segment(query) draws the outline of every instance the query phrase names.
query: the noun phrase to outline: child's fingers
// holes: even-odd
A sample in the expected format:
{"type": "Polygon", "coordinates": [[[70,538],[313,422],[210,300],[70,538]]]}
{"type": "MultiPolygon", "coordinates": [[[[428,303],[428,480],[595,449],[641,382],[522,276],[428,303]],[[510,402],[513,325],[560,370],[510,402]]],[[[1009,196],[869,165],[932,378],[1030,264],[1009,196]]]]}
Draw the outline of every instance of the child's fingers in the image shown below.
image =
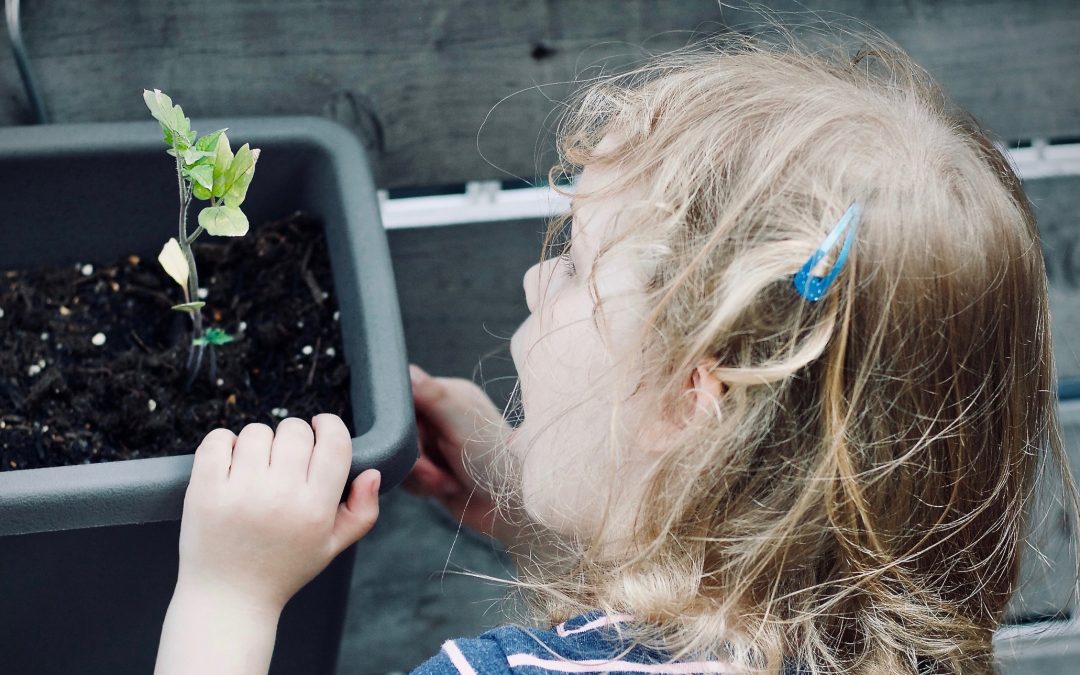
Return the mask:
{"type": "Polygon", "coordinates": [[[194,454],[191,478],[192,483],[212,482],[226,479],[229,473],[234,446],[237,436],[228,429],[220,428],[208,433],[194,454]]]}
{"type": "Polygon", "coordinates": [[[270,427],[261,423],[253,423],[245,426],[238,436],[232,452],[232,461],[230,476],[245,475],[256,472],[261,472],[268,468],[270,455],[274,434],[270,427]]]}
{"type": "Polygon", "coordinates": [[[431,376],[418,366],[414,364],[409,364],[410,376],[414,397],[425,403],[434,403],[444,392],[443,388],[437,379],[431,376]]]}
{"type": "Polygon", "coordinates": [[[441,469],[428,458],[424,456],[420,456],[414,465],[409,475],[412,479],[412,485],[418,489],[414,493],[426,496],[451,497],[461,494],[464,489],[459,480],[451,474],[441,469]]]}
{"type": "Polygon", "coordinates": [[[315,436],[314,450],[307,471],[307,482],[318,490],[323,491],[337,503],[347,480],[352,458],[352,439],[347,427],[337,415],[329,414],[321,414],[312,419],[312,426],[315,436]]]}
{"type": "Polygon", "coordinates": [[[271,470],[276,474],[293,478],[299,482],[306,481],[314,443],[314,436],[309,424],[297,418],[286,418],[279,423],[273,440],[269,459],[271,470]]]}
{"type": "Polygon", "coordinates": [[[379,513],[379,488],[381,481],[381,473],[375,469],[368,469],[354,479],[346,502],[339,504],[332,535],[332,551],[335,556],[367,534],[376,523],[379,513]]]}
{"type": "Polygon", "coordinates": [[[414,407],[416,411],[418,426],[422,423],[428,427],[428,435],[432,435],[463,439],[475,436],[478,431],[494,429],[494,425],[505,424],[500,411],[477,384],[458,378],[438,378],[429,376],[416,366],[410,366],[414,407]]]}

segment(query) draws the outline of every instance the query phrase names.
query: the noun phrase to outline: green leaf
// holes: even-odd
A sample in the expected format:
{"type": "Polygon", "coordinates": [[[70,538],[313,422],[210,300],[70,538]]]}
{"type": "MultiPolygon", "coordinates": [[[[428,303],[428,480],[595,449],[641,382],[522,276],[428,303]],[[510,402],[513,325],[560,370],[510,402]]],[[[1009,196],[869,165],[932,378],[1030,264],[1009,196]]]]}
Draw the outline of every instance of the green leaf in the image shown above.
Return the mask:
{"type": "Polygon", "coordinates": [[[208,192],[213,186],[213,166],[204,164],[182,169],[182,173],[186,176],[190,177],[195,184],[204,187],[208,192]]]}
{"type": "Polygon", "coordinates": [[[218,327],[212,327],[207,329],[202,337],[193,339],[193,344],[197,346],[203,346],[212,345],[219,346],[232,342],[236,339],[218,327]]]}
{"type": "Polygon", "coordinates": [[[153,92],[144,89],[143,96],[144,100],[153,117],[159,121],[164,133],[165,141],[170,147],[174,146],[181,151],[185,150],[195,141],[196,133],[190,129],[190,119],[185,116],[179,105],[173,105],[171,98],[156,88],[153,92]]]}
{"type": "Polygon", "coordinates": [[[236,207],[243,203],[255,169],[255,165],[261,151],[257,149],[251,149],[248,144],[244,144],[237,152],[230,165],[225,179],[226,187],[224,198],[226,205],[236,207]]]}
{"type": "Polygon", "coordinates": [[[197,183],[194,183],[192,193],[195,198],[206,201],[210,200],[212,194],[210,189],[205,188],[197,183]]]}
{"type": "Polygon", "coordinates": [[[199,225],[203,227],[209,234],[217,236],[242,236],[248,232],[249,224],[246,216],[238,207],[225,205],[223,206],[211,207],[203,209],[198,216],[199,225]]]}
{"type": "Polygon", "coordinates": [[[208,152],[211,156],[215,152],[219,137],[228,129],[224,128],[205,135],[196,141],[194,146],[196,150],[208,152]]]}
{"type": "Polygon", "coordinates": [[[206,305],[205,301],[196,301],[194,302],[184,303],[172,306],[171,309],[178,311],[194,313],[206,305]]]}
{"type": "Polygon", "coordinates": [[[219,198],[223,197],[226,191],[226,179],[229,167],[234,157],[227,135],[222,133],[216,145],[214,164],[213,196],[219,198]]]}
{"type": "Polygon", "coordinates": [[[190,166],[198,164],[206,158],[214,155],[214,153],[209,151],[202,151],[192,147],[183,151],[183,160],[185,165],[190,166]]]}

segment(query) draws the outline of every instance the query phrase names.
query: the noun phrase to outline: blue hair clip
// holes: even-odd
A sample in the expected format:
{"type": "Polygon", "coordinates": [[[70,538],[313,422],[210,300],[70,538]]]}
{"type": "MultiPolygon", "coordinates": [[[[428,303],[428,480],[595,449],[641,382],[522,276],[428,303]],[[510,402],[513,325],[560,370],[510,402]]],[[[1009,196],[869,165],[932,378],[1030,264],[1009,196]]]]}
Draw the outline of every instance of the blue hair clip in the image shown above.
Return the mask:
{"type": "Polygon", "coordinates": [[[810,257],[794,277],[793,284],[798,293],[807,301],[816,302],[821,299],[844,265],[862,214],[862,208],[856,201],[851,204],[821,245],[810,257]],[[829,253],[845,230],[848,230],[843,244],[831,269],[824,277],[810,275],[816,265],[829,253]]]}

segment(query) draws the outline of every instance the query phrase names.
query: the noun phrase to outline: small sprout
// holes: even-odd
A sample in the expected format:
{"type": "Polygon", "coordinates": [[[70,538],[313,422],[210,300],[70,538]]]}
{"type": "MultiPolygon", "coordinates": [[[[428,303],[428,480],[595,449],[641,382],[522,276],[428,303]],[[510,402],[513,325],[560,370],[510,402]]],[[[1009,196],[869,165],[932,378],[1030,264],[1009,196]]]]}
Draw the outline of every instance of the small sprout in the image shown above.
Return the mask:
{"type": "Polygon", "coordinates": [[[326,356],[331,357],[335,357],[336,353],[335,349],[332,347],[328,347],[325,351],[326,356]]]}
{"type": "Polygon", "coordinates": [[[227,333],[223,330],[217,327],[213,327],[206,330],[203,336],[194,340],[192,343],[198,346],[205,346],[209,345],[218,346],[232,342],[235,338],[227,333]]]}
{"type": "Polygon", "coordinates": [[[149,412],[153,412],[156,410],[157,406],[157,402],[153,399],[149,399],[147,403],[147,405],[149,412]]]}
{"type": "Polygon", "coordinates": [[[94,271],[94,267],[90,264],[86,264],[81,266],[80,271],[83,276],[88,277],[92,275],[94,271]]]}
{"type": "Polygon", "coordinates": [[[95,346],[100,346],[104,345],[106,341],[106,337],[103,333],[99,332],[94,335],[91,339],[91,343],[95,346]]]}
{"type": "MultiPolygon", "coordinates": [[[[199,138],[179,105],[174,105],[171,98],[158,89],[143,91],[143,99],[152,116],[159,122],[165,143],[169,146],[165,153],[174,158],[180,189],[179,235],[166,243],[158,259],[165,270],[183,289],[184,302],[172,308],[190,314],[193,330],[188,362],[189,386],[200,367],[204,347],[229,343],[234,339],[219,329],[203,329],[202,307],[209,291],[199,287],[198,274],[191,246],[204,231],[213,236],[243,236],[249,229],[248,217],[239,209],[246,197],[260,153],[259,149],[244,144],[234,154],[225,129],[214,131],[199,138]],[[210,202],[198,215],[198,227],[193,233],[188,230],[187,213],[193,199],[210,202]]],[[[216,367],[211,360],[211,378],[216,367]]]]}
{"type": "Polygon", "coordinates": [[[307,345],[302,348],[302,354],[306,356],[310,356],[313,352],[314,351],[312,346],[311,345],[307,345]]]}

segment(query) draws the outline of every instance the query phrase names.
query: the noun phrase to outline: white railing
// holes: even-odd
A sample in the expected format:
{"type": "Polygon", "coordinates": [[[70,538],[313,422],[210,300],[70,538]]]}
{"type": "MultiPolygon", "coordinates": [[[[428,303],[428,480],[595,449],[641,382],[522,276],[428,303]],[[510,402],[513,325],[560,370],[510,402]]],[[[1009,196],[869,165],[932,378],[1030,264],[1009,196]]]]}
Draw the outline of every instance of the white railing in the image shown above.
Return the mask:
{"type": "MultiPolygon", "coordinates": [[[[502,189],[499,181],[477,181],[466,183],[466,192],[456,194],[389,199],[387,190],[378,190],[383,223],[386,229],[424,227],[485,222],[548,218],[568,209],[567,198],[546,187],[514,189],[502,189]]],[[[1053,145],[1042,139],[1035,139],[1031,146],[1007,151],[1021,177],[1027,180],[1059,176],[1080,176],[1080,143],[1053,145]]],[[[572,192],[573,186],[565,186],[560,188],[572,192]]]]}

